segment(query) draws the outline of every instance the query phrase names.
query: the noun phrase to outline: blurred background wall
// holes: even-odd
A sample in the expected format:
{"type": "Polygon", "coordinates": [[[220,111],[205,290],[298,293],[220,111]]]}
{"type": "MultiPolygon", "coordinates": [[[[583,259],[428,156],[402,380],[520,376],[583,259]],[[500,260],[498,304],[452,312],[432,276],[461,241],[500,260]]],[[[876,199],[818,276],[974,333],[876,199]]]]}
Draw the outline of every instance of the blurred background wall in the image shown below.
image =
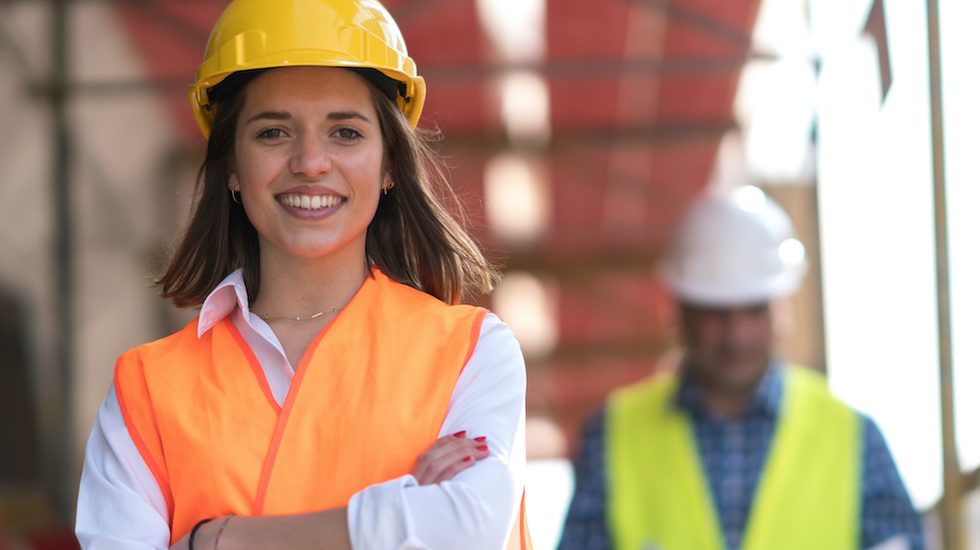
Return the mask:
{"type": "MultiPolygon", "coordinates": [[[[486,301],[517,332],[528,361],[529,501],[532,531],[543,549],[555,544],[571,487],[570,466],[581,424],[614,388],[673,365],[677,358],[672,303],[656,279],[657,263],[676,223],[698,195],[744,184],[760,185],[787,208],[809,253],[810,271],[803,291],[778,307],[783,356],[829,372],[835,392],[880,422],[918,507],[929,509],[943,496],[938,354],[925,0],[388,0],[430,90],[422,124],[443,131],[441,146],[472,230],[505,269],[505,279],[486,301]]],[[[187,109],[186,90],[223,0],[0,0],[0,282],[0,408],[7,451],[0,459],[0,527],[29,544],[68,542],[84,444],[119,353],[178,329],[194,312],[173,310],[151,286],[186,218],[204,145],[187,109]]],[[[953,271],[960,453],[965,471],[980,465],[979,409],[970,406],[980,353],[969,337],[977,327],[975,237],[977,108],[965,91],[978,89],[967,52],[976,48],[968,26],[980,13],[966,0],[942,0],[953,271]]]]}

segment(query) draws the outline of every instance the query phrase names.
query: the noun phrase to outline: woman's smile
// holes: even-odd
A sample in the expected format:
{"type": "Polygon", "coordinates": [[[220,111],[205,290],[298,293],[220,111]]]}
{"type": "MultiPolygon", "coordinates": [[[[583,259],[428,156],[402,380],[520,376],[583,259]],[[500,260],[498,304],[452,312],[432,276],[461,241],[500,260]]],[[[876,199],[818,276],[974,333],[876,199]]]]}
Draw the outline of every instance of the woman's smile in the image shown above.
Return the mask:
{"type": "Polygon", "coordinates": [[[276,199],[286,213],[299,219],[310,220],[318,220],[326,218],[337,212],[346,202],[347,198],[341,194],[321,186],[306,185],[291,188],[276,195],[276,199]]]}

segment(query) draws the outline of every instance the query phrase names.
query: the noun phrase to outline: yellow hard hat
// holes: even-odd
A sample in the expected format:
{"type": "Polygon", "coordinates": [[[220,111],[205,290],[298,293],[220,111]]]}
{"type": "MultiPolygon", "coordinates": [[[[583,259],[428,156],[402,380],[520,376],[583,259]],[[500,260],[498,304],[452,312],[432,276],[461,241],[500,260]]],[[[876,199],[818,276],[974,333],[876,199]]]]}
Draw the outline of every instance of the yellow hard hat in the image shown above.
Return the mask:
{"type": "Polygon", "coordinates": [[[197,70],[196,81],[190,88],[190,98],[194,115],[205,137],[209,136],[213,119],[209,90],[236,72],[290,66],[322,66],[373,69],[399,83],[396,102],[413,128],[418,123],[425,97],[425,84],[407,50],[404,40],[393,18],[378,0],[233,0],[222,13],[211,32],[203,61],[197,70]]]}

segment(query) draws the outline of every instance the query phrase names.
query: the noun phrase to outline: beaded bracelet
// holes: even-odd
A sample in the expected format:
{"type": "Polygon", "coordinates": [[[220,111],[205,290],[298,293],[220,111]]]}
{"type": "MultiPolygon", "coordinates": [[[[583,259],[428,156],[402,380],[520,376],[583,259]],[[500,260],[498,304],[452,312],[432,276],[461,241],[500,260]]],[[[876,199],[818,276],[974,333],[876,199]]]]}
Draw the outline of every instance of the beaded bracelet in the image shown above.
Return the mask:
{"type": "Polygon", "coordinates": [[[194,550],[194,541],[197,531],[205,524],[213,520],[215,518],[205,518],[196,523],[192,529],[189,536],[188,541],[188,550],[194,550]]]}
{"type": "Polygon", "coordinates": [[[231,514],[225,518],[222,523],[216,536],[214,544],[214,550],[218,550],[218,544],[220,540],[222,534],[230,521],[236,514],[231,514]]]}

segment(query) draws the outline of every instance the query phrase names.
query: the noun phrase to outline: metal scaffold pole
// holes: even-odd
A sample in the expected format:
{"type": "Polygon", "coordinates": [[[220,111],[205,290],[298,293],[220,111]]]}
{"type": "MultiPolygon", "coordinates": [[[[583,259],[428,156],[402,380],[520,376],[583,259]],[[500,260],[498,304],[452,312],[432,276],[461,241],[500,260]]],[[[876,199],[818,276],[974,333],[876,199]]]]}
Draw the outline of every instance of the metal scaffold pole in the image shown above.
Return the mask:
{"type": "Polygon", "coordinates": [[[938,0],[927,0],[927,22],[930,92],[930,105],[934,207],[934,231],[935,237],[939,351],[939,362],[944,478],[944,495],[942,501],[942,529],[945,549],[960,550],[965,549],[962,531],[962,478],[956,446],[951,321],[947,205],[945,167],[945,151],[938,0]]]}
{"type": "Polygon", "coordinates": [[[52,0],[50,27],[52,69],[48,92],[51,109],[52,163],[52,184],[54,217],[55,319],[56,326],[55,353],[57,380],[57,441],[54,448],[58,451],[50,462],[52,480],[55,485],[57,510],[60,521],[69,522],[72,518],[75,478],[72,409],[74,331],[73,327],[74,313],[72,224],[71,147],[67,115],[69,69],[68,50],[68,0],[52,0]]]}

